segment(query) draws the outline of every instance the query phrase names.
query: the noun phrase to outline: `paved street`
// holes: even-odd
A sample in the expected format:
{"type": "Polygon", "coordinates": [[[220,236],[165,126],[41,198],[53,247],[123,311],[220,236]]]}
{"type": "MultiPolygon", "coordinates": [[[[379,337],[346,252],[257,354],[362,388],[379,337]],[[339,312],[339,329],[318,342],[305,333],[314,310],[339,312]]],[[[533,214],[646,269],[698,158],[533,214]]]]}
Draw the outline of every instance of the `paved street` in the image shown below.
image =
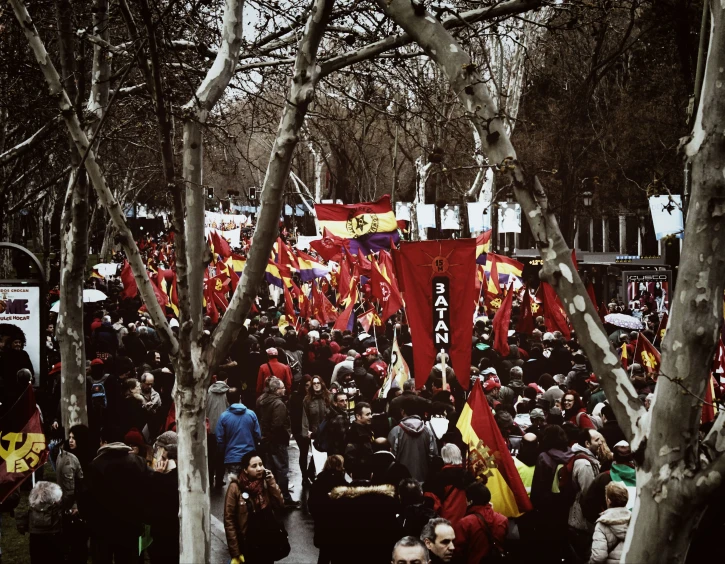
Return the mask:
{"type": "MultiPolygon", "coordinates": [[[[295,442],[291,440],[289,449],[290,469],[290,485],[295,486],[291,493],[293,499],[300,500],[302,495],[302,509],[284,512],[284,520],[289,536],[291,551],[290,555],[280,562],[288,564],[316,564],[318,556],[318,551],[313,544],[313,521],[306,509],[306,492],[301,489],[301,474],[299,468],[299,451],[295,442]]],[[[226,545],[223,528],[223,512],[224,492],[211,492],[211,508],[213,517],[212,528],[212,564],[228,564],[230,558],[226,545]]]]}

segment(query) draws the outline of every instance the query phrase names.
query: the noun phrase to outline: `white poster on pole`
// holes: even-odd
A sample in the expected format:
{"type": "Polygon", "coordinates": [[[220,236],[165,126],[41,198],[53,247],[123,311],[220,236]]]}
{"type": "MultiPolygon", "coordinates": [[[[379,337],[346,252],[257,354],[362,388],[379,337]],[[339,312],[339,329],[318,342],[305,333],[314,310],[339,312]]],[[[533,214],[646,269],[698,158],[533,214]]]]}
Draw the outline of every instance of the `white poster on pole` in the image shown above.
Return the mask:
{"type": "Polygon", "coordinates": [[[435,204],[424,204],[420,203],[416,205],[418,225],[419,229],[430,228],[436,228],[435,208],[435,204]]]}
{"type": "Polygon", "coordinates": [[[490,213],[489,214],[490,206],[485,202],[467,202],[468,210],[468,214],[469,228],[472,233],[485,231],[491,228],[490,213]]]}
{"type": "Polygon", "coordinates": [[[409,202],[395,202],[396,208],[395,213],[396,219],[402,221],[410,221],[411,207],[412,204],[409,202]]]}
{"type": "Polygon", "coordinates": [[[35,377],[35,384],[39,382],[41,345],[39,337],[40,333],[40,289],[36,286],[6,286],[0,288],[0,335],[11,335],[6,345],[9,347],[13,346],[13,342],[17,340],[24,351],[28,355],[35,377]],[[14,328],[1,328],[5,324],[14,326],[14,328]]]}
{"type": "Polygon", "coordinates": [[[684,229],[683,217],[681,199],[681,195],[666,195],[664,196],[653,196],[649,198],[649,204],[653,222],[656,239],[659,240],[669,235],[675,234],[678,238],[682,238],[684,229]]]}
{"type": "Polygon", "coordinates": [[[519,203],[500,203],[499,206],[498,218],[499,224],[499,233],[521,233],[521,209],[519,203]]]}
{"type": "Polygon", "coordinates": [[[458,205],[450,205],[446,204],[441,210],[441,229],[458,230],[460,229],[459,215],[460,209],[458,205]]]}

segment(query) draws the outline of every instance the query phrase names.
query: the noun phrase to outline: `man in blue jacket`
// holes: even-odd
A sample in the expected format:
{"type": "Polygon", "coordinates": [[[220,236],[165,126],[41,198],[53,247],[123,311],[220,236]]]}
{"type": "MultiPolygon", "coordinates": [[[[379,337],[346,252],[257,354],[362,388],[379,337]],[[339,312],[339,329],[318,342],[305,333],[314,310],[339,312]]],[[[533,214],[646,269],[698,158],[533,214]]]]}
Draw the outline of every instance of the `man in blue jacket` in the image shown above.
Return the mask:
{"type": "Polygon", "coordinates": [[[241,459],[243,455],[255,449],[260,442],[261,438],[260,426],[256,414],[241,403],[234,403],[219,418],[216,429],[217,446],[224,455],[224,463],[226,471],[231,474],[238,475],[241,470],[241,459]]]}

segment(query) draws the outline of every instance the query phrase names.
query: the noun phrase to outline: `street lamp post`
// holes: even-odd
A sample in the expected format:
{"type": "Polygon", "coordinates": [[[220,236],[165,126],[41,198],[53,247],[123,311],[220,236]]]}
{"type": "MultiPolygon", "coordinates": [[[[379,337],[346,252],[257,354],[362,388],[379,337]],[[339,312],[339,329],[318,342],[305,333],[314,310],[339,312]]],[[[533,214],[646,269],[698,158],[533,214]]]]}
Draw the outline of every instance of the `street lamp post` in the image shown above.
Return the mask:
{"type": "Polygon", "coordinates": [[[593,202],[593,195],[591,191],[585,191],[582,195],[583,204],[589,216],[588,239],[588,251],[593,253],[594,249],[594,221],[593,216],[589,212],[593,202]]]}

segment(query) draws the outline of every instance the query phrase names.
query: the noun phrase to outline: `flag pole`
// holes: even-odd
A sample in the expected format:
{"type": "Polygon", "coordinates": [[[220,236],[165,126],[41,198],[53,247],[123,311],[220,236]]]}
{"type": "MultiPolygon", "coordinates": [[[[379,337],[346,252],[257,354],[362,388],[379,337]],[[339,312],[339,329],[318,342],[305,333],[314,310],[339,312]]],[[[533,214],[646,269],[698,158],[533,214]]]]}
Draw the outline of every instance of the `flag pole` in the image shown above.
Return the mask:
{"type": "Polygon", "coordinates": [[[441,355],[441,360],[442,382],[442,386],[443,390],[446,390],[446,385],[447,381],[446,374],[447,370],[445,369],[447,368],[446,361],[446,354],[444,349],[441,349],[440,353],[441,355]]]}

